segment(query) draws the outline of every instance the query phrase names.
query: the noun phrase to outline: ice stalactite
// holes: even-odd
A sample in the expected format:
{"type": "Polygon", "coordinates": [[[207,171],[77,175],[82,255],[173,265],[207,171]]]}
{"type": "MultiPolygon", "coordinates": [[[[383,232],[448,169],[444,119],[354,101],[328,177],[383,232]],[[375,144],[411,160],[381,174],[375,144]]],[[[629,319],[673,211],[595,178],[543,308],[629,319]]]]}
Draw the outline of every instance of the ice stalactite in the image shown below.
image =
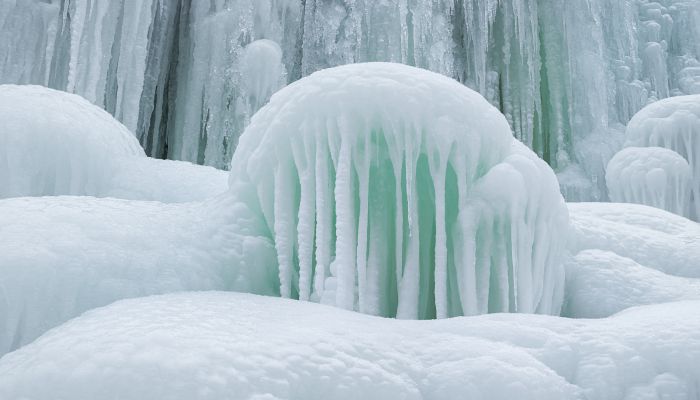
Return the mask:
{"type": "Polygon", "coordinates": [[[626,137],[626,145],[640,147],[662,147],[676,152],[686,160],[690,168],[690,185],[691,196],[689,214],[682,214],[696,220],[700,219],[700,95],[690,95],[666,99],[650,104],[635,115],[627,126],[626,137]]]}
{"type": "Polygon", "coordinates": [[[561,304],[563,279],[560,259],[567,222],[567,213],[552,170],[512,136],[505,117],[475,92],[444,76],[397,64],[371,63],[332,68],[316,73],[281,90],[256,115],[242,137],[231,164],[231,192],[259,213],[274,242],[279,264],[280,296],[321,302],[366,313],[404,318],[429,318],[497,312],[557,313],[561,304]]]}
{"type": "Polygon", "coordinates": [[[643,204],[663,209],[686,217],[690,217],[691,183],[691,172],[688,163],[684,158],[674,151],[658,147],[641,148],[637,147],[628,147],[619,152],[612,158],[607,167],[606,178],[610,199],[614,202],[623,202],[643,204]]]}

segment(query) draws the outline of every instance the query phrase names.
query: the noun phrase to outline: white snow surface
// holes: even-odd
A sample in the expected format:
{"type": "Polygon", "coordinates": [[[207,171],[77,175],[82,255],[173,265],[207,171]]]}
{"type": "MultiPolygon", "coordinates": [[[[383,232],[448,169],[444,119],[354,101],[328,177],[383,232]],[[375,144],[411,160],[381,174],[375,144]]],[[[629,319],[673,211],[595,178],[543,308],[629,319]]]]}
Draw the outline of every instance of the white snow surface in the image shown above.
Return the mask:
{"type": "Polygon", "coordinates": [[[654,207],[627,203],[567,203],[571,223],[568,244],[571,254],[575,255],[584,250],[604,250],[632,260],[641,265],[671,275],[692,278],[700,278],[700,224],[688,219],[654,207]]]}
{"type": "Polygon", "coordinates": [[[399,64],[365,63],[321,70],[282,89],[255,116],[242,136],[231,164],[230,192],[258,213],[262,225],[272,234],[279,266],[280,296],[321,302],[376,315],[421,319],[506,311],[557,314],[560,310],[564,280],[561,262],[567,225],[567,212],[552,169],[513,137],[505,117],[480,95],[446,76],[399,64]]]}
{"type": "Polygon", "coordinates": [[[598,250],[584,250],[570,259],[566,266],[566,296],[562,316],[574,318],[597,318],[606,317],[628,308],[636,306],[692,299],[700,299],[700,279],[687,278],[674,276],[643,266],[632,260],[608,251],[598,250]]]}
{"type": "Polygon", "coordinates": [[[277,399],[460,399],[590,399],[698,399],[700,344],[700,301],[679,302],[635,308],[601,320],[574,320],[557,317],[515,314],[504,314],[431,321],[404,321],[378,318],[299,301],[232,293],[211,292],[174,294],[127,300],[90,312],[51,331],[33,343],[0,359],[0,398],[36,400],[118,398],[122,400],[153,399],[277,399]]]}
{"type": "Polygon", "coordinates": [[[79,96],[39,86],[0,85],[0,194],[0,198],[27,196],[68,195],[83,195],[169,202],[182,202],[200,200],[224,192],[227,186],[227,172],[183,162],[148,159],[139,143],[131,132],[108,113],[79,96]]]}
{"type": "Polygon", "coordinates": [[[606,182],[611,201],[643,204],[663,209],[682,216],[690,217],[690,208],[692,181],[691,171],[687,160],[672,150],[659,147],[628,147],[617,153],[607,165],[606,182]]]}
{"type": "Polygon", "coordinates": [[[653,146],[663,147],[675,151],[686,159],[691,169],[691,189],[692,195],[690,213],[690,219],[700,220],[700,95],[689,95],[660,100],[649,105],[637,113],[629,122],[626,132],[626,146],[648,147],[653,146]]]}
{"type": "Polygon", "coordinates": [[[0,328],[0,355],[32,341],[46,331],[90,309],[108,304],[118,299],[187,290],[238,290],[272,295],[274,259],[264,259],[272,244],[249,229],[246,219],[249,212],[225,196],[199,203],[167,204],[153,202],[66,196],[62,197],[20,198],[0,200],[0,328]]]}

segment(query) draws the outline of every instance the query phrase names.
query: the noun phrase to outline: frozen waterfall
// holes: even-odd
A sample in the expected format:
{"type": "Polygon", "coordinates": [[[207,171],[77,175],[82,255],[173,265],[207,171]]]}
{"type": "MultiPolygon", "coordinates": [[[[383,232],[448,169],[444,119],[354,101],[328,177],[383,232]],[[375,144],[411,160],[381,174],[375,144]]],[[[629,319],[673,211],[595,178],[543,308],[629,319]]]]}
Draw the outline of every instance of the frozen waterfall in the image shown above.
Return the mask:
{"type": "Polygon", "coordinates": [[[390,0],[382,1],[274,0],[208,1],[174,0],[115,1],[81,0],[0,0],[0,83],[34,83],[77,93],[110,112],[135,133],[149,155],[227,168],[239,137],[253,114],[276,89],[320,69],[354,62],[387,61],[409,64],[447,75],[480,92],[504,113],[516,136],[557,170],[565,196],[572,200],[607,200],[604,165],[622,146],[625,123],[647,103],[671,96],[700,93],[700,0],[576,0],[563,5],[556,0],[390,0]],[[263,38],[257,49],[247,48],[263,38]]]}

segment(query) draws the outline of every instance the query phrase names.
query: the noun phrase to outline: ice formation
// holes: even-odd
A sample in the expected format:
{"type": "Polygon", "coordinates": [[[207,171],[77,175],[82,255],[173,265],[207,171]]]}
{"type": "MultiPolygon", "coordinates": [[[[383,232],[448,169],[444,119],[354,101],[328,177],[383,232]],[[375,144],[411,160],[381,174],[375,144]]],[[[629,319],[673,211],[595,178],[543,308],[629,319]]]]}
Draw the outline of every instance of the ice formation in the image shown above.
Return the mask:
{"type": "Polygon", "coordinates": [[[628,147],[617,153],[607,165],[606,182],[611,201],[643,204],[663,209],[690,218],[691,187],[692,183],[690,166],[684,157],[671,150],[658,147],[628,147]]]}
{"type": "Polygon", "coordinates": [[[636,114],[628,124],[626,134],[626,146],[644,147],[655,146],[671,149],[685,158],[689,164],[691,172],[691,193],[690,219],[700,220],[700,94],[690,96],[683,96],[662,100],[649,105],[636,114]]]}
{"type": "Polygon", "coordinates": [[[562,316],[573,318],[598,318],[607,317],[623,310],[637,306],[692,299],[700,300],[700,279],[686,278],[669,275],[642,265],[630,259],[608,251],[598,250],[585,250],[568,260],[566,267],[566,296],[562,316]]]}
{"type": "MultiPolygon", "coordinates": [[[[288,83],[327,67],[357,62],[388,61],[409,64],[447,75],[480,92],[504,113],[516,136],[562,173],[562,184],[565,194],[575,200],[607,199],[603,168],[622,143],[622,130],[633,114],[650,102],[670,96],[699,93],[700,69],[700,0],[585,0],[562,7],[559,1],[489,0],[397,0],[375,1],[280,0],[202,1],[180,0],[124,0],[105,3],[95,0],[2,0],[0,10],[0,83],[34,83],[75,92],[106,109],[134,131],[149,155],[226,167],[240,135],[256,107],[245,87],[247,81],[278,70],[267,56],[256,60],[257,68],[246,67],[246,46],[262,39],[277,43],[288,83]]],[[[265,82],[273,82],[275,77],[265,75],[265,82]]]]}
{"type": "Polygon", "coordinates": [[[184,162],[148,158],[132,133],[108,113],[79,96],[38,86],[26,85],[0,85],[0,198],[27,196],[62,195],[84,195],[170,202],[179,202],[199,200],[224,192],[227,186],[225,172],[184,162]]]}
{"type": "Polygon", "coordinates": [[[119,299],[188,290],[239,290],[272,295],[278,289],[271,284],[275,281],[274,256],[266,258],[273,244],[252,228],[248,210],[232,201],[229,196],[216,197],[201,203],[169,204],[153,202],[63,196],[59,197],[21,198],[0,200],[0,325],[0,356],[30,342],[46,331],[90,309],[108,304],[119,299]]]}
{"type": "Polygon", "coordinates": [[[641,265],[671,275],[700,279],[700,224],[683,217],[652,207],[634,204],[618,203],[568,203],[571,225],[568,243],[569,251],[574,255],[584,250],[599,250],[608,251],[632,260],[641,265]]]}
{"type": "Polygon", "coordinates": [[[279,268],[280,296],[315,300],[367,313],[406,318],[427,318],[495,312],[524,312],[559,313],[563,276],[561,257],[568,216],[552,170],[527,148],[512,138],[506,119],[477,93],[444,76],[400,64],[370,63],[344,66],[320,71],[281,90],[258,112],[241,139],[231,165],[231,191],[253,210],[258,210],[275,244],[279,268]]]}
{"type": "Polygon", "coordinates": [[[112,397],[124,400],[157,399],[274,399],[278,400],[349,399],[432,399],[521,400],[696,399],[700,372],[696,367],[700,354],[700,301],[691,301],[639,307],[602,320],[575,320],[546,316],[504,314],[431,321],[400,321],[372,317],[308,303],[233,293],[183,293],[122,301],[83,315],[0,360],[0,397],[10,399],[52,400],[60,397],[78,400],[112,397]]]}

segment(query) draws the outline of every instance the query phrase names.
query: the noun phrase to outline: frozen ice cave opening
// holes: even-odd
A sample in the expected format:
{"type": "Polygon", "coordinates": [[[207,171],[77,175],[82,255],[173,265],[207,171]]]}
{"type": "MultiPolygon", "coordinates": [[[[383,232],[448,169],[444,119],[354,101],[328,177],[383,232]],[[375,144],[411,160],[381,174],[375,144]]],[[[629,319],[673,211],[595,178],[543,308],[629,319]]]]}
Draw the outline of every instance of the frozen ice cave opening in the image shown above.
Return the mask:
{"type": "Polygon", "coordinates": [[[241,138],[231,164],[230,192],[259,215],[260,224],[274,242],[278,262],[279,296],[320,302],[375,315],[423,319],[496,312],[529,312],[558,314],[562,303],[564,278],[561,260],[569,217],[553,171],[531,151],[514,139],[505,117],[481,96],[452,79],[427,71],[398,64],[370,63],[337,67],[317,72],[280,90],[254,117],[241,138]]]}

